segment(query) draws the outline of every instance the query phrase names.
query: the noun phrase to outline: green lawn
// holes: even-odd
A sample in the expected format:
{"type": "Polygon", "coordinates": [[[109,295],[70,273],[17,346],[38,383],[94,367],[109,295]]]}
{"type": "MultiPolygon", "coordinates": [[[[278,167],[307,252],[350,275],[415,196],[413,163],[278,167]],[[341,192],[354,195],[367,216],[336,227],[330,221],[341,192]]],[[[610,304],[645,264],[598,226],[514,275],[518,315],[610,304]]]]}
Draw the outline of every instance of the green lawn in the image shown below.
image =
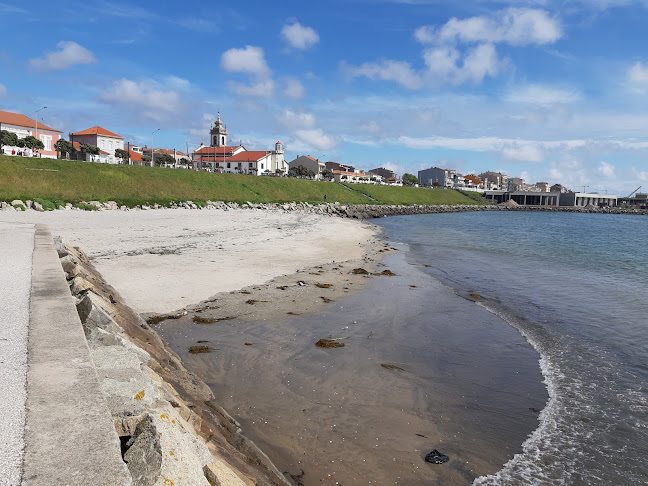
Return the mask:
{"type": "Polygon", "coordinates": [[[454,190],[422,188],[390,186],[362,184],[345,184],[350,188],[369,196],[377,201],[373,204],[398,205],[411,205],[415,204],[424,205],[475,205],[480,203],[454,190]]]}
{"type": "Polygon", "coordinates": [[[290,201],[318,203],[326,201],[355,204],[475,204],[472,200],[454,191],[419,189],[378,186],[351,185],[352,191],[341,184],[285,178],[222,174],[177,169],[116,165],[49,159],[27,158],[0,155],[0,201],[35,199],[59,203],[97,200],[102,201],[112,200],[130,207],[143,204],[163,204],[191,200],[199,204],[207,200],[220,201],[265,203],[290,201]],[[365,193],[378,200],[373,202],[365,193]]]}

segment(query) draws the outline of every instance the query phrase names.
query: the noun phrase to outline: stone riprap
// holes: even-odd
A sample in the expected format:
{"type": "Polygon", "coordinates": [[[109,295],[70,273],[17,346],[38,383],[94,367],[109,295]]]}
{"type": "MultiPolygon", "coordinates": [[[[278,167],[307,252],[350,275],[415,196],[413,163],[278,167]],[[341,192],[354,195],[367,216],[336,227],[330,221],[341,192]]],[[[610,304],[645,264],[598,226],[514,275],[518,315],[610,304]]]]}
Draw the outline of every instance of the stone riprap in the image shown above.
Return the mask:
{"type": "MultiPolygon", "coordinates": [[[[648,215],[648,210],[623,208],[619,207],[596,207],[592,206],[580,207],[550,206],[510,206],[505,204],[463,205],[347,205],[338,203],[312,204],[305,202],[275,203],[256,203],[248,202],[241,204],[235,202],[209,201],[198,204],[191,201],[172,203],[167,206],[157,204],[136,206],[132,208],[123,205],[119,205],[114,201],[101,202],[97,201],[82,202],[76,205],[67,202],[65,206],[59,206],[57,210],[84,210],[89,209],[101,211],[109,210],[134,211],[144,211],[158,209],[193,209],[229,211],[238,209],[272,211],[299,212],[359,219],[370,219],[388,216],[476,211],[555,211],[584,213],[648,215]]],[[[0,210],[23,210],[32,209],[38,211],[44,211],[42,205],[32,201],[15,200],[10,203],[0,201],[0,210]]]]}
{"type": "Polygon", "coordinates": [[[82,324],[101,388],[122,444],[123,457],[136,486],[195,485],[249,486],[254,485],[276,486],[289,484],[263,453],[243,435],[239,424],[215,404],[211,390],[192,373],[186,370],[178,358],[140,316],[123,304],[121,296],[102,279],[81,250],[68,247],[59,239],[57,245],[61,264],[67,276],[70,290],[77,300],[77,311],[82,324]]]}

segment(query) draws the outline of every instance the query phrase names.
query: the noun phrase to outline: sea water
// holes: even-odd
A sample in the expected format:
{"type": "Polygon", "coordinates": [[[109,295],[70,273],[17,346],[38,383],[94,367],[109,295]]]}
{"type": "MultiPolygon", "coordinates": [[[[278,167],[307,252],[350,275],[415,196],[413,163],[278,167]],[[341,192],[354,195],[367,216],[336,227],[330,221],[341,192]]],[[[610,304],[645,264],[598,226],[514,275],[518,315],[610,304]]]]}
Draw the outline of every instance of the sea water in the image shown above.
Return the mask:
{"type": "MultiPolygon", "coordinates": [[[[365,289],[336,299],[315,313],[264,319],[262,301],[232,320],[206,325],[193,323],[189,317],[163,322],[156,329],[213,390],[217,401],[241,423],[245,434],[256,442],[293,484],[399,485],[635,485],[648,483],[647,310],[648,219],[640,216],[571,214],[547,212],[478,212],[393,217],[376,220],[389,244],[402,250],[385,257],[377,270],[390,269],[396,276],[367,276],[365,289]],[[320,350],[313,345],[321,338],[343,338],[344,348],[320,350]],[[423,457],[434,448],[449,456],[449,463],[427,464],[423,457]],[[191,355],[187,349],[202,340],[214,349],[209,354],[191,355]]],[[[296,280],[326,283],[326,274],[303,273],[296,280]]]]}
{"type": "Polygon", "coordinates": [[[410,260],[431,264],[424,270],[459,293],[471,292],[483,296],[482,306],[503,319],[520,332],[539,354],[539,364],[550,399],[539,415],[539,425],[524,443],[522,449],[495,474],[478,477],[474,485],[635,485],[648,483],[648,218],[630,215],[577,214],[546,212],[476,212],[387,218],[380,221],[388,236],[408,244],[410,260]]]}

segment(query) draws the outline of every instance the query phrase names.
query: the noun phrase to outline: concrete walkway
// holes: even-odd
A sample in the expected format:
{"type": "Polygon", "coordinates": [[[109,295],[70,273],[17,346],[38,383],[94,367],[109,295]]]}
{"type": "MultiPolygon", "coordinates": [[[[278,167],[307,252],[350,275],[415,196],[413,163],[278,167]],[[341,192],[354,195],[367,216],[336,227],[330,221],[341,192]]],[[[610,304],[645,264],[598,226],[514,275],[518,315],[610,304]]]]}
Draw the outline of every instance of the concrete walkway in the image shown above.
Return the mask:
{"type": "Polygon", "coordinates": [[[10,414],[2,414],[0,433],[0,486],[62,485],[69,486],[103,485],[118,486],[131,484],[131,477],[121,457],[119,440],[99,386],[82,327],[49,231],[44,225],[5,224],[0,222],[0,246],[4,250],[0,257],[0,327],[0,406],[15,410],[10,414]],[[27,370],[25,383],[25,361],[27,370]]]}
{"type": "Polygon", "coordinates": [[[2,251],[0,262],[0,411],[0,485],[14,486],[20,484],[24,444],[23,435],[25,420],[25,412],[29,307],[31,280],[32,257],[35,229],[34,224],[6,223],[0,222],[0,247],[2,251]]]}

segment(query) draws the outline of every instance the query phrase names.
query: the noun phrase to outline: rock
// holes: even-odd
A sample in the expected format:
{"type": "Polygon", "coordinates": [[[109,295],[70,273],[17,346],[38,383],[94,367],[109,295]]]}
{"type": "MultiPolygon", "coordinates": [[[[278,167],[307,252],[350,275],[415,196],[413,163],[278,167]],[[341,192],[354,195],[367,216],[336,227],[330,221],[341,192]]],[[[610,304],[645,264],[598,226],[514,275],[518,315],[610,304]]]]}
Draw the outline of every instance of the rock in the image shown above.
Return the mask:
{"type": "Polygon", "coordinates": [[[5,201],[1,201],[3,202],[0,202],[0,210],[3,209],[7,208],[9,206],[5,201]]]}
{"type": "Polygon", "coordinates": [[[236,474],[221,461],[217,461],[209,464],[203,467],[203,472],[207,480],[211,486],[248,486],[236,474]]]}
{"type": "Polygon", "coordinates": [[[26,207],[25,203],[21,200],[13,200],[11,203],[11,205],[15,207],[16,206],[21,206],[26,207]]]}
{"type": "Polygon", "coordinates": [[[85,291],[93,289],[94,285],[83,278],[79,276],[77,276],[70,281],[70,289],[72,294],[76,295],[80,294],[85,291]]]}
{"type": "Polygon", "coordinates": [[[134,484],[146,486],[152,486],[160,476],[162,463],[162,453],[159,435],[151,417],[147,415],[146,419],[138,424],[132,437],[127,443],[128,448],[124,455],[124,459],[133,478],[134,484]]]}
{"type": "Polygon", "coordinates": [[[449,461],[449,457],[435,449],[428,453],[425,457],[425,461],[431,463],[438,464],[442,464],[449,461]]]}
{"type": "Polygon", "coordinates": [[[68,250],[67,249],[65,242],[63,241],[61,237],[57,236],[54,239],[55,248],[56,248],[59,258],[61,258],[65,257],[70,254],[68,250]]]}
{"type": "Polygon", "coordinates": [[[33,202],[32,204],[32,208],[37,211],[40,212],[44,212],[44,208],[43,207],[40,203],[36,202],[33,202]]]}

